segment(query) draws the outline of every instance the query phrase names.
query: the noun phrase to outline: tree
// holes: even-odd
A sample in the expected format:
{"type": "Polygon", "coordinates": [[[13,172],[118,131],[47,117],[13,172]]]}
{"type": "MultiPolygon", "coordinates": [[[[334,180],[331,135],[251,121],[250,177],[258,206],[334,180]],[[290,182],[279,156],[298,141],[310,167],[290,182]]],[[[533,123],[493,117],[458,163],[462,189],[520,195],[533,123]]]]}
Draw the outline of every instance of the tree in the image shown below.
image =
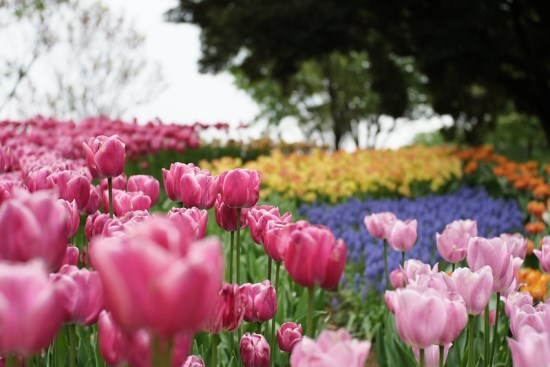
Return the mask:
{"type": "MultiPolygon", "coordinates": [[[[217,71],[238,65],[252,80],[269,74],[284,84],[295,73],[303,61],[321,59],[335,51],[346,54],[352,51],[372,53],[377,48],[394,55],[413,58],[415,66],[421,74],[426,76],[426,89],[435,112],[452,115],[457,123],[455,130],[462,131],[466,140],[474,142],[479,136],[479,131],[490,130],[494,125],[498,115],[515,110],[537,118],[550,142],[550,16],[550,3],[544,0],[485,0],[435,1],[429,0],[345,1],[327,0],[322,2],[307,0],[268,1],[236,0],[222,2],[214,0],[180,0],[179,6],[167,13],[170,20],[190,22],[200,26],[203,46],[202,69],[206,71],[217,71]]],[[[379,78],[386,80],[386,74],[378,74],[379,78]]]]}
{"type": "Polygon", "coordinates": [[[121,15],[116,15],[99,1],[75,0],[1,0],[3,5],[0,9],[0,39],[11,53],[0,53],[0,113],[20,118],[38,114],[50,114],[62,118],[81,118],[101,114],[118,117],[128,109],[149,100],[160,92],[164,85],[158,66],[149,64],[141,52],[145,37],[136,31],[133,25],[121,15]]]}

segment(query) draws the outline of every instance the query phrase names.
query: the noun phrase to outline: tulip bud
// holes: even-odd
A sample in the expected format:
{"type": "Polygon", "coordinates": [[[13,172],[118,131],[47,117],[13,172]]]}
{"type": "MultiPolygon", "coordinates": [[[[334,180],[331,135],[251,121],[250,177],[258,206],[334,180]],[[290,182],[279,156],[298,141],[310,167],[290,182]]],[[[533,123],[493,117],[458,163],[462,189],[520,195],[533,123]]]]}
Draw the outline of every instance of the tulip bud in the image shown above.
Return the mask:
{"type": "MultiPolygon", "coordinates": [[[[227,231],[237,231],[237,208],[231,208],[224,203],[221,199],[221,197],[219,194],[215,203],[215,216],[217,224],[223,229],[227,231]]],[[[248,208],[241,208],[240,225],[240,229],[246,228],[248,224],[248,208]]]]}
{"type": "Polygon", "coordinates": [[[87,142],[89,143],[83,142],[83,147],[90,172],[94,178],[111,178],[119,175],[124,171],[125,157],[125,145],[116,135],[108,137],[102,135],[91,139],[87,142]]]}
{"type": "Polygon", "coordinates": [[[208,209],[213,207],[218,194],[219,185],[217,176],[211,176],[210,172],[206,170],[202,170],[198,172],[194,171],[189,171],[182,175],[179,184],[180,196],[183,203],[187,208],[196,207],[200,209],[208,209]]]}
{"type": "Polygon", "coordinates": [[[244,292],[235,284],[224,284],[218,295],[218,296],[214,303],[213,311],[209,320],[205,323],[204,330],[213,333],[218,333],[223,330],[228,331],[232,331],[240,327],[246,310],[247,302],[247,298],[244,292]]]}
{"type": "Polygon", "coordinates": [[[417,239],[417,220],[408,220],[406,221],[396,220],[390,230],[386,233],[386,237],[389,245],[396,251],[406,252],[412,248],[417,239]]]}
{"type": "Polygon", "coordinates": [[[280,328],[277,332],[277,341],[280,349],[285,352],[291,353],[293,348],[302,338],[302,329],[301,325],[291,322],[285,322],[280,328]]]}
{"type": "Polygon", "coordinates": [[[90,181],[82,174],[76,171],[64,170],[66,171],[61,171],[55,172],[48,176],[47,180],[48,186],[54,188],[57,192],[60,198],[70,202],[74,200],[79,210],[82,209],[87,205],[90,198],[90,181]]]}
{"type": "Polygon", "coordinates": [[[151,206],[153,206],[157,203],[159,195],[160,190],[160,186],[159,181],[152,176],[146,175],[134,175],[129,178],[127,184],[127,192],[136,192],[141,191],[151,199],[151,206]]]}
{"type": "Polygon", "coordinates": [[[484,266],[474,273],[468,268],[459,268],[454,271],[452,275],[452,278],[457,288],[458,293],[460,294],[464,301],[468,314],[473,315],[479,315],[485,308],[491,298],[493,282],[492,271],[489,266],[484,266]]]}
{"type": "Polygon", "coordinates": [[[76,266],[78,265],[79,255],[79,250],[77,247],[73,246],[67,246],[67,248],[64,259],[63,258],[62,266],[65,265],[72,265],[76,266]]]}
{"type": "Polygon", "coordinates": [[[364,223],[367,230],[372,237],[379,239],[386,239],[386,234],[391,228],[396,220],[396,216],[390,212],[384,212],[382,213],[370,214],[364,218],[364,223]]]}
{"type": "Polygon", "coordinates": [[[206,234],[206,230],[208,217],[208,214],[206,210],[200,210],[197,208],[172,208],[168,213],[167,217],[181,228],[185,228],[185,230],[192,234],[194,238],[199,239],[204,238],[206,234]]]}
{"type": "Polygon", "coordinates": [[[240,350],[241,360],[244,367],[269,367],[270,363],[270,348],[267,341],[263,335],[246,333],[242,337],[240,343],[240,350]]]}
{"type": "Polygon", "coordinates": [[[259,199],[259,193],[261,182],[261,176],[256,170],[240,169],[234,169],[223,173],[220,177],[219,183],[222,201],[230,208],[249,208],[255,206],[259,199]]]}
{"type": "Polygon", "coordinates": [[[247,283],[240,286],[240,290],[247,298],[244,320],[248,322],[262,322],[267,321],[273,318],[277,311],[277,296],[274,288],[269,280],[266,280],[261,283],[253,284],[247,283]]]}
{"type": "Polygon", "coordinates": [[[436,242],[438,251],[442,258],[451,263],[457,263],[461,261],[466,257],[469,240],[477,235],[477,223],[473,220],[456,220],[446,226],[442,234],[436,233],[436,242]]]}
{"type": "Polygon", "coordinates": [[[74,237],[78,231],[80,224],[80,216],[76,201],[69,202],[59,198],[58,203],[65,209],[66,215],[65,217],[67,226],[67,232],[70,238],[74,237]]]}
{"type": "Polygon", "coordinates": [[[165,190],[168,197],[173,201],[181,201],[180,189],[180,185],[181,177],[185,174],[189,172],[198,172],[201,170],[193,164],[185,164],[177,162],[178,163],[172,163],[169,170],[162,169],[165,190]]]}

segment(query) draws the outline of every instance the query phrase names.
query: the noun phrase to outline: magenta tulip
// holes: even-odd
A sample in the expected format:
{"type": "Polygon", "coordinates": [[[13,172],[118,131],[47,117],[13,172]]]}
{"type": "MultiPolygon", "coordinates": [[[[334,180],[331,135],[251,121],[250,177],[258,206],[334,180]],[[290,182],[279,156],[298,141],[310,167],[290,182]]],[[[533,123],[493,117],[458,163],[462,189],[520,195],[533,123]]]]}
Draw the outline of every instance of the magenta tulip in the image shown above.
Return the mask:
{"type": "Polygon", "coordinates": [[[406,221],[396,220],[386,234],[386,238],[389,244],[394,250],[402,252],[406,252],[412,248],[417,239],[417,220],[408,220],[406,221]]]}
{"type": "Polygon", "coordinates": [[[189,232],[195,239],[200,239],[205,237],[208,217],[208,214],[206,210],[200,210],[197,208],[172,208],[168,213],[167,217],[172,221],[182,228],[189,232]]]}
{"type": "Polygon", "coordinates": [[[133,211],[127,212],[124,216],[111,219],[109,218],[105,223],[102,230],[101,235],[105,237],[110,237],[119,233],[125,232],[145,221],[154,218],[148,211],[142,210],[133,211]]]}
{"type": "Polygon", "coordinates": [[[267,222],[264,231],[263,237],[264,245],[264,249],[267,255],[274,260],[280,262],[284,260],[288,246],[289,242],[284,239],[280,237],[280,235],[285,236],[284,229],[290,224],[284,220],[272,220],[267,222]]]}
{"type": "Polygon", "coordinates": [[[220,288],[223,274],[223,261],[220,244],[215,238],[194,242],[190,236],[168,220],[163,218],[153,218],[137,225],[114,237],[96,239],[91,247],[91,256],[92,264],[99,273],[104,287],[105,308],[111,312],[114,319],[124,330],[131,331],[146,327],[157,335],[168,337],[183,331],[190,332],[198,330],[211,315],[213,311],[213,306],[220,288]]]}
{"type": "MultiPolygon", "coordinates": [[[[151,205],[151,198],[140,191],[136,192],[128,192],[116,189],[113,189],[113,209],[116,216],[120,217],[129,212],[139,210],[146,210],[150,209],[151,205]]],[[[108,195],[107,191],[103,191],[103,200],[104,208],[107,212],[108,206],[108,195]]]]}
{"type": "Polygon", "coordinates": [[[240,343],[240,354],[242,363],[244,367],[270,367],[270,348],[268,343],[264,336],[256,333],[251,334],[246,332],[242,337],[240,343]]]}
{"type": "Polygon", "coordinates": [[[82,144],[90,172],[94,178],[111,178],[119,175],[124,171],[125,157],[125,145],[116,135],[108,137],[102,135],[91,139],[87,142],[89,143],[83,142],[82,144]]]}
{"type": "Polygon", "coordinates": [[[80,215],[78,207],[75,200],[69,202],[63,199],[59,199],[58,202],[65,210],[66,214],[65,219],[66,219],[67,233],[70,238],[74,237],[78,231],[80,224],[80,215]]]}
{"type": "Polygon", "coordinates": [[[47,347],[53,340],[62,323],[65,313],[64,308],[59,306],[60,296],[57,289],[49,281],[47,272],[42,263],[37,260],[23,264],[0,263],[0,351],[3,355],[10,354],[32,355],[47,347]]]}
{"type": "Polygon", "coordinates": [[[172,163],[169,170],[162,169],[165,190],[167,195],[172,201],[176,201],[181,202],[180,185],[181,177],[185,174],[189,172],[193,172],[197,173],[201,170],[193,164],[185,164],[177,162],[178,163],[172,163]]]}
{"type": "Polygon", "coordinates": [[[454,271],[452,275],[452,278],[455,283],[458,292],[464,301],[468,314],[473,315],[477,315],[481,314],[487,305],[491,297],[493,285],[492,269],[488,266],[484,266],[475,272],[473,272],[468,268],[459,268],[454,271]]]}
{"type": "Polygon", "coordinates": [[[55,189],[58,194],[59,198],[66,200],[70,202],[74,200],[76,203],[79,210],[86,207],[90,198],[90,180],[82,174],[75,171],[66,170],[52,173],[47,179],[49,187],[55,189]]]}
{"type": "Polygon", "coordinates": [[[72,246],[67,246],[66,252],[63,260],[62,265],[72,265],[76,266],[78,265],[79,255],[79,251],[78,247],[72,246]]]}
{"type": "Polygon", "coordinates": [[[141,191],[151,199],[151,206],[153,206],[157,203],[159,196],[160,190],[160,186],[159,181],[152,176],[146,175],[135,175],[128,178],[127,185],[127,192],[136,192],[141,191]]]}
{"type": "Polygon", "coordinates": [[[190,170],[181,176],[179,187],[181,200],[186,207],[196,207],[200,209],[209,209],[213,207],[218,194],[219,185],[217,176],[212,176],[208,170],[202,170],[198,172],[190,170]]]}
{"type": "Polygon", "coordinates": [[[229,208],[249,208],[255,206],[259,199],[259,193],[261,182],[261,174],[254,170],[242,169],[234,169],[223,173],[220,177],[219,182],[220,187],[221,199],[229,208]]]}
{"type": "MultiPolygon", "coordinates": [[[[122,173],[116,177],[112,177],[112,187],[113,189],[122,190],[126,190],[127,184],[127,179],[126,174],[122,173]]],[[[108,189],[108,180],[105,178],[100,180],[100,184],[99,186],[101,190],[102,191],[107,191],[108,189]]]]}
{"type": "Polygon", "coordinates": [[[301,325],[297,324],[293,322],[285,322],[277,331],[277,340],[280,350],[286,352],[291,353],[293,348],[298,342],[302,340],[302,336],[303,334],[301,325]]]}
{"type": "Polygon", "coordinates": [[[87,204],[84,208],[81,209],[82,212],[89,215],[94,213],[99,210],[100,206],[102,202],[102,192],[100,188],[92,185],[90,185],[90,196],[89,200],[87,204]]]}
{"type": "Polygon", "coordinates": [[[260,245],[264,245],[264,238],[267,225],[270,221],[281,221],[289,224],[292,220],[292,213],[288,212],[281,216],[278,207],[268,206],[257,206],[250,209],[248,213],[248,223],[251,236],[254,242],[260,245]]]}
{"type": "MultiPolygon", "coordinates": [[[[221,199],[221,195],[218,195],[215,204],[215,216],[218,226],[226,231],[237,231],[237,208],[232,208],[226,205],[221,199]]],[[[241,209],[240,224],[240,229],[246,228],[248,225],[248,209],[246,208],[241,209]]]]}
{"type": "Polygon", "coordinates": [[[347,249],[345,243],[341,240],[337,240],[328,227],[299,223],[288,225],[285,229],[287,235],[284,241],[288,241],[288,246],[283,263],[289,274],[295,282],[305,287],[311,287],[317,285],[325,289],[331,289],[337,286],[343,272],[346,261],[347,249]]]}
{"type": "Polygon", "coordinates": [[[379,239],[386,239],[386,233],[390,230],[394,223],[397,219],[393,213],[389,212],[383,212],[381,213],[371,214],[366,216],[364,219],[364,223],[367,230],[372,237],[379,239]]]}
{"type": "Polygon", "coordinates": [[[442,234],[436,233],[436,242],[438,251],[442,258],[451,263],[457,263],[461,261],[466,257],[468,244],[469,240],[477,235],[477,222],[473,220],[457,220],[447,224],[442,234]]]}
{"type": "Polygon", "coordinates": [[[277,296],[274,288],[269,280],[264,280],[263,282],[254,284],[247,283],[240,286],[240,290],[245,295],[247,299],[244,317],[244,320],[248,322],[262,322],[270,320],[274,317],[277,312],[277,296]]]}
{"type": "Polygon", "coordinates": [[[232,331],[240,327],[243,320],[247,305],[247,297],[237,284],[224,284],[213,304],[211,306],[213,309],[209,320],[204,324],[203,329],[211,333],[219,333],[222,331],[232,331]]]}
{"type": "Polygon", "coordinates": [[[98,235],[102,234],[105,226],[110,219],[108,214],[97,211],[93,214],[88,216],[86,220],[85,227],[85,238],[89,241],[94,237],[98,235]]]}

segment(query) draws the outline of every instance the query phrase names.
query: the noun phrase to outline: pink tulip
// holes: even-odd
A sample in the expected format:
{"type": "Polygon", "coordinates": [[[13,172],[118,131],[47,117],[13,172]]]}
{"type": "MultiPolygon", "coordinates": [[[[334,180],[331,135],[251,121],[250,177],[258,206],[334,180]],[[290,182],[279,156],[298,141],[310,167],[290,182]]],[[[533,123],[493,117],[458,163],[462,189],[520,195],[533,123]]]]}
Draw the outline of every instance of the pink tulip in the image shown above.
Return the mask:
{"type": "Polygon", "coordinates": [[[78,264],[79,254],[79,250],[77,247],[73,246],[67,246],[67,247],[64,259],[63,258],[62,266],[65,265],[72,265],[77,266],[78,264]]]}
{"type": "Polygon", "coordinates": [[[305,367],[309,366],[328,367],[340,366],[353,367],[364,367],[371,346],[370,342],[352,339],[350,334],[341,329],[337,331],[324,330],[319,336],[317,342],[307,337],[294,346],[290,359],[290,367],[305,367]]]}
{"type": "Polygon", "coordinates": [[[469,240],[468,248],[467,261],[470,268],[475,271],[486,265],[490,266],[493,273],[493,292],[502,292],[507,290],[516,278],[516,275],[522,262],[521,258],[513,257],[511,250],[502,239],[498,238],[487,239],[479,237],[475,237],[469,240]]]}
{"type": "Polygon", "coordinates": [[[196,172],[191,170],[182,175],[179,184],[180,196],[183,203],[187,208],[196,207],[200,209],[209,209],[213,207],[218,194],[219,185],[217,176],[212,176],[209,171],[203,170],[196,172]]]}
{"type": "Polygon", "coordinates": [[[167,219],[161,218],[153,218],[131,228],[115,237],[96,239],[91,247],[91,258],[93,266],[99,272],[104,288],[105,308],[111,312],[114,319],[124,330],[133,331],[145,326],[157,335],[164,336],[171,336],[183,331],[190,332],[197,331],[210,316],[221,285],[223,270],[223,261],[220,243],[214,239],[208,239],[192,243],[191,237],[167,219]]]}
{"type": "Polygon", "coordinates": [[[214,300],[212,313],[209,320],[204,324],[203,329],[211,333],[219,333],[222,331],[232,331],[240,327],[243,320],[247,304],[247,297],[237,284],[224,284],[223,288],[219,292],[218,297],[214,300]]]}
{"type": "Polygon", "coordinates": [[[127,192],[136,192],[141,191],[151,199],[151,206],[153,206],[157,203],[159,196],[160,190],[160,186],[159,181],[152,176],[146,175],[135,175],[128,178],[127,184],[127,192]]]}
{"type": "MultiPolygon", "coordinates": [[[[140,191],[136,192],[126,192],[121,190],[113,189],[113,211],[116,216],[120,217],[129,212],[139,210],[149,210],[151,206],[151,198],[140,191]]],[[[108,193],[104,190],[104,208],[107,209],[108,207],[108,193]]]]}
{"type": "Polygon", "coordinates": [[[477,235],[477,222],[473,220],[456,220],[446,226],[442,234],[436,233],[436,242],[438,251],[442,258],[451,263],[457,263],[461,261],[466,257],[469,239],[477,235]]]}
{"type": "MultiPolygon", "coordinates": [[[[425,355],[424,366],[427,367],[439,367],[439,359],[440,353],[438,345],[433,345],[428,347],[424,351],[425,355]]],[[[447,344],[444,348],[443,364],[445,364],[448,354],[448,352],[452,344],[447,344]]],[[[418,363],[419,359],[420,352],[418,348],[413,348],[413,352],[418,363]]]]}
{"type": "Polygon", "coordinates": [[[193,164],[184,164],[179,162],[177,163],[172,163],[169,170],[162,169],[165,190],[168,197],[173,201],[181,201],[180,189],[180,185],[181,177],[185,174],[189,172],[193,172],[197,173],[201,170],[193,164]]]}
{"type": "Polygon", "coordinates": [[[367,230],[372,237],[379,239],[386,239],[386,233],[390,230],[394,223],[397,219],[393,213],[389,212],[384,212],[367,215],[364,219],[364,223],[367,230]]]}
{"type": "Polygon", "coordinates": [[[515,340],[508,337],[508,344],[510,348],[514,367],[547,367],[550,363],[550,333],[547,331],[541,332],[537,332],[530,328],[526,328],[521,330],[515,340]]]}
{"type": "Polygon", "coordinates": [[[408,220],[406,221],[396,220],[386,234],[386,236],[388,243],[393,249],[397,251],[406,252],[412,248],[417,239],[417,220],[408,220]]]}
{"type": "Polygon", "coordinates": [[[88,202],[86,206],[80,210],[82,211],[82,212],[89,215],[94,213],[99,210],[102,200],[102,192],[99,187],[96,187],[92,185],[90,185],[90,197],[88,202]]]}
{"type": "Polygon", "coordinates": [[[98,211],[93,214],[88,216],[86,220],[85,227],[85,237],[89,242],[94,236],[102,234],[104,228],[106,224],[110,219],[109,215],[105,213],[101,213],[98,211]]]}
{"type": "Polygon", "coordinates": [[[275,261],[280,262],[284,260],[285,256],[288,246],[288,241],[279,238],[282,232],[285,237],[284,230],[288,225],[289,223],[284,220],[272,220],[267,222],[264,231],[263,235],[264,249],[267,255],[275,261]]]}
{"type": "Polygon", "coordinates": [[[142,210],[137,210],[128,212],[121,217],[111,219],[109,218],[105,223],[102,230],[101,235],[105,237],[110,237],[121,233],[126,232],[137,225],[150,219],[154,218],[148,211],[142,210]]]}
{"type": "Polygon", "coordinates": [[[293,348],[298,342],[302,340],[302,336],[303,334],[301,325],[297,324],[293,322],[285,322],[280,328],[277,332],[277,340],[280,350],[286,352],[291,353],[293,348]]]}
{"type": "Polygon", "coordinates": [[[249,208],[255,206],[259,199],[259,193],[261,182],[261,174],[254,170],[242,169],[234,169],[223,173],[220,177],[219,182],[221,195],[221,199],[229,208],[249,208]]]}
{"type": "Polygon", "coordinates": [[[54,284],[58,285],[63,297],[61,303],[66,310],[68,315],[67,322],[83,325],[90,325],[96,322],[100,311],[103,309],[103,290],[100,278],[97,272],[84,269],[79,269],[75,266],[65,265],[56,274],[52,274],[50,277],[54,284]]]}
{"type": "Polygon", "coordinates": [[[399,268],[394,270],[390,273],[390,281],[393,289],[401,288],[405,287],[406,283],[406,280],[405,275],[403,269],[399,268]]]}
{"type": "Polygon", "coordinates": [[[305,287],[311,287],[317,285],[325,289],[331,289],[337,286],[345,267],[347,250],[345,243],[341,240],[336,240],[333,234],[327,227],[300,223],[288,225],[285,229],[288,234],[284,240],[288,242],[288,246],[283,263],[289,274],[295,282],[305,287]]]}
{"type": "Polygon", "coordinates": [[[418,260],[414,259],[410,259],[405,261],[403,269],[403,273],[405,278],[406,283],[416,280],[419,276],[424,275],[431,275],[439,273],[438,264],[437,264],[432,267],[428,264],[426,264],[418,260]]]}
{"type": "Polygon", "coordinates": [[[13,198],[6,201],[0,206],[0,238],[2,242],[0,249],[0,260],[23,262],[36,258],[42,259],[50,271],[57,271],[63,262],[69,238],[66,209],[59,204],[56,199],[46,192],[42,191],[31,194],[24,191],[17,191],[13,198]]]}
{"type": "Polygon", "coordinates": [[[1,327],[0,340],[0,351],[3,355],[10,354],[32,355],[47,347],[53,340],[62,323],[65,314],[63,308],[59,306],[60,296],[56,288],[49,282],[46,270],[38,260],[22,264],[0,263],[0,323],[1,327]]]}
{"type": "Polygon", "coordinates": [[[57,191],[59,198],[66,200],[70,202],[74,200],[76,202],[78,209],[83,209],[87,205],[90,198],[90,181],[82,174],[75,171],[66,170],[52,173],[47,179],[48,185],[57,191]]]}
{"type": "MultiPolygon", "coordinates": [[[[237,208],[231,208],[224,203],[221,199],[221,195],[218,195],[215,204],[215,216],[218,226],[226,231],[237,231],[237,208]]],[[[248,208],[241,208],[240,225],[240,229],[246,228],[248,225],[248,208]]]]}
{"type": "Polygon", "coordinates": [[[451,344],[460,334],[467,324],[468,320],[468,314],[464,302],[461,297],[457,296],[457,297],[444,298],[446,317],[445,326],[441,334],[434,344],[443,345],[451,344]]]}
{"type": "Polygon", "coordinates": [[[541,303],[536,307],[527,304],[513,309],[510,316],[510,329],[513,335],[517,337],[520,335],[521,330],[527,327],[539,332],[548,331],[548,326],[546,322],[550,314],[549,309],[550,305],[541,303]]]}
{"type": "Polygon", "coordinates": [[[479,315],[485,308],[491,298],[493,283],[492,269],[488,266],[484,266],[475,272],[473,272],[468,268],[459,268],[454,271],[452,275],[452,278],[455,283],[458,292],[464,301],[468,314],[473,315],[479,315]]]}
{"type": "Polygon", "coordinates": [[[526,292],[512,292],[506,297],[505,304],[505,309],[506,315],[510,318],[512,313],[515,308],[519,308],[524,305],[533,305],[533,298],[530,293],[526,292]]]}
{"type": "Polygon", "coordinates": [[[273,220],[289,223],[292,221],[292,213],[288,212],[281,216],[278,207],[268,206],[257,206],[250,209],[248,213],[248,222],[252,239],[256,243],[260,245],[264,245],[264,236],[267,223],[273,220]]]}
{"type": "Polygon", "coordinates": [[[84,142],[82,144],[90,172],[94,178],[111,178],[119,175],[124,171],[125,157],[125,145],[116,135],[108,137],[101,135],[90,139],[88,143],[84,142]]]}
{"type": "Polygon", "coordinates": [[[240,343],[240,354],[242,363],[244,367],[270,367],[270,348],[268,343],[264,336],[256,333],[251,334],[246,332],[242,337],[240,343]]]}
{"type": "Polygon", "coordinates": [[[247,299],[244,317],[244,320],[248,322],[262,322],[270,320],[274,317],[277,312],[277,296],[274,288],[269,280],[264,280],[263,282],[254,284],[247,283],[240,286],[241,293],[244,293],[247,299]]]}
{"type": "Polygon", "coordinates": [[[540,265],[543,271],[547,273],[550,273],[550,241],[547,240],[547,237],[545,237],[542,245],[541,250],[535,249],[533,252],[539,260],[540,265]]]}
{"type": "Polygon", "coordinates": [[[182,228],[189,232],[196,239],[200,239],[205,237],[208,217],[208,214],[206,210],[200,210],[197,208],[172,208],[168,213],[167,217],[172,221],[182,228]]]}
{"type": "Polygon", "coordinates": [[[518,258],[525,259],[527,252],[527,241],[522,235],[518,233],[514,234],[507,234],[505,233],[500,235],[500,238],[505,241],[507,245],[511,250],[513,256],[518,258]]]}
{"type": "Polygon", "coordinates": [[[67,228],[67,232],[69,237],[70,238],[74,237],[78,231],[80,224],[80,216],[76,201],[69,202],[59,198],[58,202],[65,210],[66,214],[65,216],[67,228]]]}
{"type": "MultiPolygon", "coordinates": [[[[124,172],[119,175],[115,177],[112,177],[112,189],[122,190],[126,190],[127,184],[127,178],[124,172]]],[[[102,192],[103,191],[108,191],[108,180],[105,178],[100,180],[100,184],[99,186],[102,192]]]]}
{"type": "Polygon", "coordinates": [[[182,367],[205,367],[205,365],[204,361],[200,358],[196,356],[193,355],[188,357],[182,367]]]}

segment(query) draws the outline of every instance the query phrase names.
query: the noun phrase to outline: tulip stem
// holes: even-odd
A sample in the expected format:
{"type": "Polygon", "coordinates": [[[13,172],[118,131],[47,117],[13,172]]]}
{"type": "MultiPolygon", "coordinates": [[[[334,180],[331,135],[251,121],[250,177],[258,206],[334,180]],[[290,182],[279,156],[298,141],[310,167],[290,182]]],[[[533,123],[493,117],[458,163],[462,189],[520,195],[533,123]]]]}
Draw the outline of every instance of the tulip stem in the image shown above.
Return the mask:
{"type": "Polygon", "coordinates": [[[217,366],[218,348],[218,338],[219,338],[218,334],[212,334],[211,344],[212,350],[212,361],[211,366],[217,366]]]}
{"type": "Polygon", "coordinates": [[[6,367],[17,367],[18,363],[18,359],[17,355],[12,354],[8,354],[6,357],[6,367]]]}
{"type": "Polygon", "coordinates": [[[162,366],[162,363],[163,359],[161,350],[160,341],[159,337],[155,335],[154,337],[153,335],[152,346],[152,366],[162,366]]]}
{"type": "Polygon", "coordinates": [[[384,254],[384,260],[385,278],[386,284],[385,288],[388,289],[389,289],[390,282],[389,278],[388,267],[388,251],[387,246],[388,248],[387,242],[388,241],[384,240],[384,246],[383,244],[384,254]]]}
{"type": "Polygon", "coordinates": [[[236,222],[237,230],[237,242],[236,247],[237,245],[236,264],[236,280],[237,284],[240,284],[240,261],[241,239],[240,233],[241,221],[241,208],[237,208],[237,218],[236,222]]]}
{"type": "Polygon", "coordinates": [[[489,365],[492,366],[493,364],[493,359],[498,341],[498,323],[500,308],[500,292],[497,292],[496,297],[496,303],[495,320],[493,332],[493,342],[490,356],[489,361],[489,365]]]}
{"type": "Polygon", "coordinates": [[[452,263],[452,272],[454,272],[456,267],[456,264],[454,263],[452,263]]]}
{"type": "Polygon", "coordinates": [[[229,271],[229,283],[232,283],[233,281],[233,273],[234,253],[234,237],[235,232],[234,231],[230,231],[230,252],[229,271]]]}
{"type": "Polygon", "coordinates": [[[405,251],[401,252],[402,258],[401,264],[404,269],[405,256],[405,252],[403,252],[405,251]]]}
{"type": "Polygon", "coordinates": [[[419,367],[424,367],[425,352],[424,349],[420,349],[419,356],[419,367]]]}
{"type": "MultiPolygon", "coordinates": [[[[275,329],[275,320],[276,314],[272,317],[271,324],[270,344],[271,356],[270,358],[272,362],[273,361],[274,355],[274,351],[275,329]]],[[[274,286],[275,288],[275,292],[277,299],[277,305],[279,305],[278,298],[278,291],[279,275],[281,262],[276,261],[275,282],[274,286]]]]}
{"type": "Polygon", "coordinates": [[[489,310],[489,305],[488,303],[485,309],[484,322],[484,364],[488,366],[487,362],[489,358],[489,354],[490,334],[490,325],[489,316],[490,308],[489,310]]]}
{"type": "Polygon", "coordinates": [[[67,325],[67,330],[69,345],[69,367],[75,367],[76,365],[76,332],[74,323],[69,325],[67,325]]]}
{"type": "Polygon", "coordinates": [[[267,271],[268,270],[267,278],[271,283],[272,267],[272,258],[268,256],[268,267],[267,271]]]}
{"type": "Polygon", "coordinates": [[[445,347],[444,345],[440,345],[439,348],[439,367],[444,367],[444,355],[445,347]]]}
{"type": "Polygon", "coordinates": [[[314,287],[312,287],[314,286],[308,287],[308,300],[307,319],[306,330],[306,334],[308,337],[313,338],[313,311],[314,291],[314,287]]]}
{"type": "Polygon", "coordinates": [[[468,366],[471,367],[475,367],[475,352],[474,348],[475,328],[475,316],[473,315],[469,315],[468,326],[468,366]]]}
{"type": "Polygon", "coordinates": [[[112,185],[112,178],[110,177],[107,178],[108,186],[108,196],[109,202],[108,200],[109,208],[109,217],[112,218],[113,218],[113,205],[112,200],[113,202],[112,193],[113,188],[112,185]]]}

